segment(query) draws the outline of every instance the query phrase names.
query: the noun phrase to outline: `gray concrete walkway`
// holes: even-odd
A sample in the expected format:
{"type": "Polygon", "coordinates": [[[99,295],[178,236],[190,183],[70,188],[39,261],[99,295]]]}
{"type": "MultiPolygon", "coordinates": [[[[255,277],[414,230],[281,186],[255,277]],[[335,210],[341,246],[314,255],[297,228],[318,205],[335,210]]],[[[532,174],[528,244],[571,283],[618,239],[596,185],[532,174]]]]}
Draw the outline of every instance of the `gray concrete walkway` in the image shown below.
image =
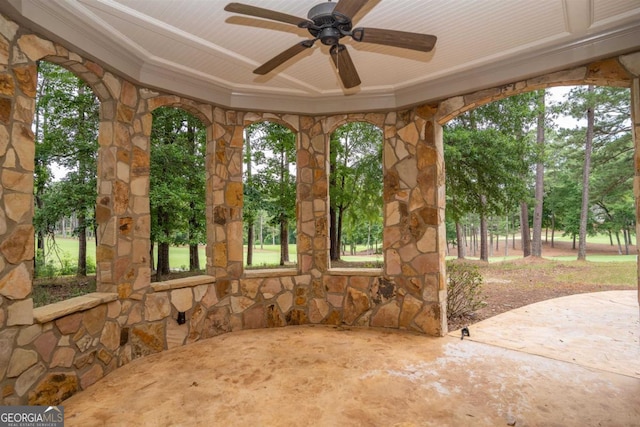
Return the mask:
{"type": "Polygon", "coordinates": [[[459,330],[443,338],[431,338],[404,332],[310,326],[248,331],[229,334],[136,360],[64,402],[67,426],[170,426],[507,426],[640,426],[640,329],[636,291],[617,291],[572,296],[533,304],[470,326],[471,337],[461,340],[459,330]]]}

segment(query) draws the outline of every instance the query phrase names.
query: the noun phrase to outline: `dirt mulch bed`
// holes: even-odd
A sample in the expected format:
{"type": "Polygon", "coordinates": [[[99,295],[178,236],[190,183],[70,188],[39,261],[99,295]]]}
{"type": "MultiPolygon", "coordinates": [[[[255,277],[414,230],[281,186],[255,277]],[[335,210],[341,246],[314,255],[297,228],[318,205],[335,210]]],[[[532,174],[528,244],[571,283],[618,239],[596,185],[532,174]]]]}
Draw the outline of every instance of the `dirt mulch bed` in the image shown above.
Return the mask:
{"type": "MultiPolygon", "coordinates": [[[[544,257],[573,256],[577,257],[577,250],[572,248],[572,242],[555,242],[554,247],[547,243],[543,247],[543,258],[529,257],[507,261],[510,264],[524,267],[499,269],[499,264],[493,264],[490,268],[483,262],[470,260],[466,261],[478,265],[483,275],[484,290],[486,306],[478,310],[468,318],[449,320],[449,330],[456,330],[462,327],[519,307],[554,298],[581,293],[615,290],[632,290],[638,288],[637,283],[633,283],[618,285],[586,283],[579,279],[586,277],[589,273],[589,263],[573,262],[569,265],[556,263],[544,257]],[[578,277],[575,281],[569,282],[563,281],[560,286],[555,278],[570,271],[574,277],[578,277]],[[554,263],[553,268],[534,268],[549,264],[554,263]],[[533,268],[525,268],[528,264],[533,268]]],[[[618,247],[605,244],[591,244],[587,243],[587,262],[590,255],[618,255],[618,247]]],[[[509,248],[509,256],[522,256],[522,250],[509,248]]],[[[501,243],[500,253],[504,255],[504,248],[501,243]]],[[[611,264],[611,268],[615,268],[615,264],[611,264]]]]}

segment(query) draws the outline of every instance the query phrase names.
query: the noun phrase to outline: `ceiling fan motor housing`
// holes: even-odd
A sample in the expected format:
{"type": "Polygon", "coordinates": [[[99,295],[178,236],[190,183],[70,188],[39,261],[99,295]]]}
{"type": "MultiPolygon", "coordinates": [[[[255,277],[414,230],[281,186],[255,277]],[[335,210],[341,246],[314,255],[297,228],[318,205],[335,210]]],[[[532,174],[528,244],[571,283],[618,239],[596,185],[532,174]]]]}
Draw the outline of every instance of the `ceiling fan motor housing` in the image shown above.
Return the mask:
{"type": "Polygon", "coordinates": [[[351,22],[350,18],[333,12],[337,4],[329,1],[317,5],[311,8],[308,13],[308,19],[314,22],[315,26],[309,27],[308,30],[313,36],[321,41],[325,45],[332,46],[338,44],[340,39],[349,33],[351,29],[351,22]]]}

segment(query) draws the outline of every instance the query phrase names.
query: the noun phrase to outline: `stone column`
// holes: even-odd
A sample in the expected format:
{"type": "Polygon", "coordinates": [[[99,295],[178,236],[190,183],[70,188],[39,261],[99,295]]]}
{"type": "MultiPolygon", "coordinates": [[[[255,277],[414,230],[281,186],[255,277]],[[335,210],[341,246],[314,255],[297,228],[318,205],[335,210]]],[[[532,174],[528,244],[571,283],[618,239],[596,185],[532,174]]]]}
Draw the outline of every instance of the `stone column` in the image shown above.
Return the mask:
{"type": "Polygon", "coordinates": [[[97,270],[98,292],[117,292],[120,298],[127,298],[136,292],[144,292],[143,288],[148,287],[150,274],[149,257],[150,214],[149,209],[149,137],[151,130],[151,117],[144,101],[140,99],[137,87],[106,72],[103,80],[113,98],[101,103],[100,118],[98,164],[98,194],[96,217],[98,225],[97,270]]]}
{"type": "Polygon", "coordinates": [[[328,174],[329,167],[328,150],[328,142],[330,135],[324,133],[321,119],[303,115],[300,119],[300,129],[297,153],[297,211],[298,239],[297,244],[299,273],[304,274],[311,274],[315,280],[320,278],[323,272],[327,271],[329,264],[329,247],[328,224],[329,211],[328,174]]]}
{"type": "Polygon", "coordinates": [[[216,277],[218,288],[230,285],[229,279],[239,279],[243,272],[242,219],[243,191],[242,183],[243,135],[243,113],[215,108],[213,116],[213,138],[208,140],[206,168],[207,178],[207,222],[212,225],[207,228],[207,273],[216,277]]]}
{"type": "MultiPolygon", "coordinates": [[[[634,183],[634,187],[636,214],[636,255],[640,254],[640,242],[638,242],[638,238],[640,231],[640,78],[636,76],[632,81],[631,92],[631,108],[632,130],[632,135],[634,142],[635,176],[634,183]]],[[[638,263],[638,299],[640,303],[640,263],[638,263]]]]}
{"type": "MultiPolygon", "coordinates": [[[[640,52],[636,52],[628,55],[623,55],[618,58],[619,62],[628,73],[631,78],[631,86],[630,88],[631,102],[632,137],[634,141],[634,176],[634,187],[636,220],[636,237],[640,231],[640,52]]],[[[637,269],[638,299],[640,303],[640,262],[637,269]]],[[[636,240],[636,254],[640,254],[640,243],[636,240]]]]}
{"type": "Polygon", "coordinates": [[[384,130],[385,141],[384,152],[384,194],[385,208],[384,247],[385,257],[384,278],[395,283],[399,293],[403,296],[401,320],[402,326],[409,327],[412,320],[418,328],[430,335],[443,335],[447,332],[446,321],[446,285],[444,203],[445,203],[442,128],[434,119],[435,109],[422,108],[388,114],[384,130]]]}
{"type": "MultiPolygon", "coordinates": [[[[28,35],[20,37],[17,25],[0,15],[0,237],[0,332],[0,340],[5,347],[0,352],[6,352],[16,331],[8,327],[16,325],[29,325],[33,323],[33,303],[30,297],[34,255],[33,200],[33,180],[35,149],[34,136],[31,129],[35,105],[37,70],[35,62],[40,51],[39,39],[28,35]]],[[[5,373],[0,365],[0,378],[5,373]]]]}

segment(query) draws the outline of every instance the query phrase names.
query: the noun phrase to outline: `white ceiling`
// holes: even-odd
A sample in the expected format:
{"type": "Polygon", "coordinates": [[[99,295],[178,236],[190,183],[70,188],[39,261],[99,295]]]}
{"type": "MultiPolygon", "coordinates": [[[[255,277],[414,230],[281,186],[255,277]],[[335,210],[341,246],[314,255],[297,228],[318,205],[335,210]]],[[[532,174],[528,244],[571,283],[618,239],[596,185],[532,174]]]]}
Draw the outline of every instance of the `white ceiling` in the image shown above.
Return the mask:
{"type": "MultiPolygon", "coordinates": [[[[138,82],[232,108],[314,113],[393,109],[501,84],[618,53],[640,49],[640,0],[371,0],[354,18],[354,26],[393,29],[437,35],[438,39],[434,51],[427,53],[344,40],[363,83],[357,88],[344,91],[325,46],[320,43],[264,76],[252,74],[253,69],[309,36],[307,31],[291,25],[232,14],[223,10],[228,1],[210,0],[3,0],[0,11],[70,45],[138,82]]],[[[305,18],[309,9],[322,0],[243,0],[244,3],[305,18]]]]}

